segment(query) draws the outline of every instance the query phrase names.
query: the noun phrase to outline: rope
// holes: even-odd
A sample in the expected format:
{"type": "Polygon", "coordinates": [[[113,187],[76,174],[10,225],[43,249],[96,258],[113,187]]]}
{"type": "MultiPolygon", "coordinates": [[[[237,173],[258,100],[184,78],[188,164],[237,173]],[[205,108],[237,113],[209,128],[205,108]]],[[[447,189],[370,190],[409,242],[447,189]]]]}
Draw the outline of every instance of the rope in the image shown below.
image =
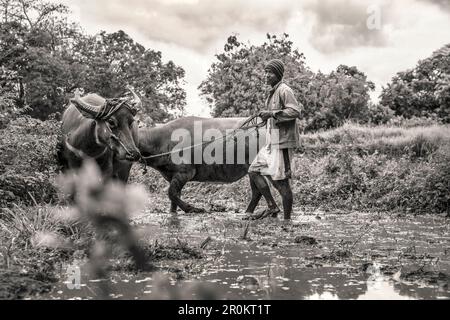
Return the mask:
{"type": "MultiPolygon", "coordinates": [[[[66,137],[65,142],[66,145],[69,150],[80,158],[91,158],[96,159],[104,155],[108,149],[112,150],[111,146],[107,145],[105,146],[104,150],[97,155],[95,156],[89,156],[81,150],[76,148],[69,143],[68,141],[68,137],[66,137]]],[[[109,125],[106,122],[105,124],[110,133],[112,139],[116,140],[124,149],[128,155],[131,155],[131,153],[118,136],[114,134],[112,130],[109,125]]],[[[96,129],[95,133],[96,135],[96,142],[99,143],[97,128],[96,129]]]]}
{"type": "Polygon", "coordinates": [[[230,134],[226,134],[219,138],[211,141],[204,142],[184,148],[171,151],[154,155],[146,156],[147,157],[141,156],[141,160],[145,160],[157,158],[173,154],[178,153],[195,148],[200,146],[204,146],[215,142],[223,140],[236,135],[237,130],[244,130],[255,129],[259,133],[258,129],[266,125],[266,120],[260,123],[254,123],[255,121],[259,116],[255,115],[246,120],[240,127],[234,130],[230,134]],[[253,123],[253,124],[248,126],[249,123],[253,123]]]}
{"type": "Polygon", "coordinates": [[[131,155],[131,153],[123,143],[121,140],[118,136],[114,134],[112,130],[106,122],[106,126],[109,130],[111,135],[111,138],[117,141],[124,149],[128,155],[131,155]]]}

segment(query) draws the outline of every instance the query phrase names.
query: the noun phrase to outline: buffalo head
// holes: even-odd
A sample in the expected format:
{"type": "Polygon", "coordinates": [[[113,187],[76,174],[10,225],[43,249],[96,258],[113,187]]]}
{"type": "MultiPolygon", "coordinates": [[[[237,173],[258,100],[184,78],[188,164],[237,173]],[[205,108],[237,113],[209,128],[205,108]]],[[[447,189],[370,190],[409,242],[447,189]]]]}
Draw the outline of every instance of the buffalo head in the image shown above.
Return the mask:
{"type": "Polygon", "coordinates": [[[89,94],[81,98],[79,90],[75,91],[75,97],[69,101],[77,108],[84,117],[94,120],[96,125],[95,132],[95,138],[98,144],[108,147],[115,155],[117,159],[122,160],[135,161],[139,160],[141,156],[139,151],[136,146],[137,142],[137,126],[134,121],[134,117],[142,105],[141,100],[130,86],[126,88],[132,93],[132,98],[126,97],[111,99],[105,99],[95,94],[89,94]]]}

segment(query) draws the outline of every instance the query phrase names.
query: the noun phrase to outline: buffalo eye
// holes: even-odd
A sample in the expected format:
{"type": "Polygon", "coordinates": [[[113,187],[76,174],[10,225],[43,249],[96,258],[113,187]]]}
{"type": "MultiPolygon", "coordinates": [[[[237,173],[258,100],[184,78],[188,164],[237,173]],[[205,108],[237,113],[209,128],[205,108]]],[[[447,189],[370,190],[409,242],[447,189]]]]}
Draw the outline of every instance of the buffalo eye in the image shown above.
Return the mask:
{"type": "Polygon", "coordinates": [[[109,118],[111,119],[107,119],[109,120],[107,121],[110,127],[113,128],[117,127],[117,125],[116,121],[112,118],[109,118]]]}

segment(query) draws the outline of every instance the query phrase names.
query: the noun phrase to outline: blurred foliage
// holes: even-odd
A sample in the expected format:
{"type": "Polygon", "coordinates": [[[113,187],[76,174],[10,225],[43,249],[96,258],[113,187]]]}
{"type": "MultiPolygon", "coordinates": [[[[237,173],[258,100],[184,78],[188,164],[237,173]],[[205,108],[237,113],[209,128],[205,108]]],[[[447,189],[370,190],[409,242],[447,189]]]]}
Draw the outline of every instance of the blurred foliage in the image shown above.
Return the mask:
{"type": "MultiPolygon", "coordinates": [[[[51,290],[53,282],[67,280],[60,266],[74,265],[89,268],[91,279],[108,278],[111,271],[132,272],[145,269],[149,271],[154,269],[153,260],[163,261],[160,273],[155,274],[155,285],[158,289],[152,297],[156,299],[185,298],[195,296],[199,298],[215,297],[215,293],[203,284],[194,283],[185,290],[174,292],[169,281],[172,272],[178,280],[178,269],[172,267],[166,262],[172,260],[182,261],[203,258],[202,250],[178,239],[175,245],[159,237],[153,244],[140,238],[130,222],[134,214],[139,214],[144,207],[149,197],[144,188],[138,185],[125,185],[118,183],[104,183],[96,163],[88,160],[79,171],[58,177],[58,186],[63,193],[72,195],[73,205],[66,207],[43,205],[28,207],[15,204],[10,208],[1,208],[0,217],[0,299],[19,299],[45,293],[51,290]]],[[[96,298],[107,299],[111,297],[110,283],[106,281],[99,284],[101,291],[96,298]]]]}
{"type": "Polygon", "coordinates": [[[381,96],[381,104],[394,110],[396,115],[400,115],[407,118],[414,117],[430,117],[439,118],[446,123],[450,123],[450,44],[448,44],[432,54],[429,58],[419,61],[415,68],[403,72],[399,72],[383,90],[381,96]]]}
{"type": "MultiPolygon", "coordinates": [[[[135,268],[139,270],[148,269],[148,259],[142,247],[138,244],[138,240],[129,222],[131,215],[141,211],[144,207],[148,196],[144,188],[136,185],[124,185],[119,182],[113,182],[105,183],[102,178],[100,170],[94,160],[84,162],[80,170],[65,175],[60,177],[59,184],[64,193],[73,197],[74,201],[73,219],[80,221],[93,227],[95,234],[90,250],[90,266],[92,270],[92,276],[96,279],[103,279],[107,278],[110,267],[109,261],[119,252],[124,251],[128,252],[133,260],[135,268]]],[[[107,298],[109,293],[108,283],[101,283],[102,298],[107,298]]]]}
{"type": "Polygon", "coordinates": [[[185,71],[171,62],[163,63],[161,53],[143,47],[122,31],[111,33],[101,32],[94,36],[84,34],[79,26],[67,20],[68,10],[67,6],[41,0],[12,0],[0,2],[0,104],[2,109],[26,108],[25,113],[42,120],[47,119],[50,114],[62,112],[69,97],[75,88],[80,88],[112,98],[124,93],[126,83],[132,85],[143,98],[147,115],[158,121],[164,121],[182,113],[185,103],[185,93],[181,86],[185,71]]]}

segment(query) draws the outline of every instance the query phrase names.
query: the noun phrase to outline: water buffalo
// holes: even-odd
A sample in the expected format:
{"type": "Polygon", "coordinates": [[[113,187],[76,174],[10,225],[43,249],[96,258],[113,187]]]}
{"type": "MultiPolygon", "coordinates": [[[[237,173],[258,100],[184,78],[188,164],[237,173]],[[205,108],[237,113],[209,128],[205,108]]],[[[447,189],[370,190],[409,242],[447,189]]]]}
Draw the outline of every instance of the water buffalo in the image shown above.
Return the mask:
{"type": "MultiPolygon", "coordinates": [[[[181,192],[186,183],[190,181],[205,182],[228,183],[236,182],[247,174],[249,166],[256,155],[260,147],[264,145],[265,137],[265,128],[237,131],[236,134],[228,135],[226,139],[222,140],[215,134],[215,142],[186,150],[190,163],[179,163],[179,157],[174,160],[173,155],[180,155],[180,153],[166,154],[172,151],[181,149],[179,145],[181,140],[188,141],[187,145],[195,146],[197,141],[212,141],[207,137],[198,138],[199,123],[203,133],[207,134],[211,129],[222,136],[238,128],[245,122],[245,118],[213,118],[185,117],[173,121],[161,126],[153,128],[139,128],[138,147],[147,165],[159,171],[170,184],[168,193],[171,201],[171,213],[176,212],[178,207],[187,213],[198,212],[204,212],[202,208],[197,208],[181,200],[181,192]],[[223,149],[222,159],[223,164],[200,161],[195,161],[195,155],[215,147],[219,147],[216,151],[223,149]]],[[[259,190],[252,185],[252,199],[247,209],[249,213],[253,212],[261,197],[259,190]]]]}
{"type": "Polygon", "coordinates": [[[99,166],[105,179],[118,179],[123,182],[127,182],[132,162],[140,159],[140,153],[136,146],[137,136],[137,126],[134,122],[134,117],[143,103],[132,89],[128,88],[132,94],[132,98],[105,99],[96,94],[91,94],[81,97],[78,90],[62,116],[62,136],[58,148],[58,158],[63,170],[76,168],[80,167],[84,159],[89,158],[94,159],[99,166]]]}

